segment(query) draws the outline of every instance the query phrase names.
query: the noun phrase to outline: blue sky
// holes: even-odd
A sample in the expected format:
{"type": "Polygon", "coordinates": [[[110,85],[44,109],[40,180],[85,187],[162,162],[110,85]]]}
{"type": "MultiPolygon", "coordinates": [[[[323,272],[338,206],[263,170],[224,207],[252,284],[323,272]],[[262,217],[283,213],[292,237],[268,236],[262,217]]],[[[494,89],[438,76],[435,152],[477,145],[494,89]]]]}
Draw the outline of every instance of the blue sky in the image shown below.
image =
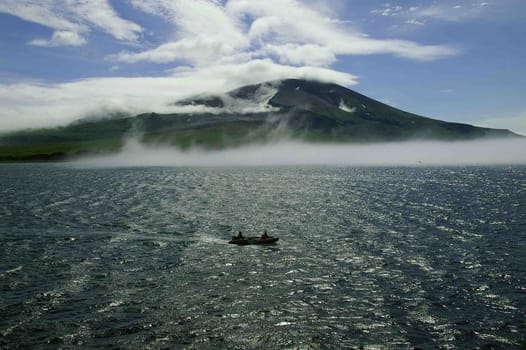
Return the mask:
{"type": "Polygon", "coordinates": [[[0,131],[31,127],[62,125],[87,115],[122,110],[134,113],[150,111],[168,112],[176,99],[203,92],[221,92],[246,84],[291,77],[333,81],[404,110],[439,119],[509,129],[526,135],[526,0],[361,1],[355,0],[260,0],[99,0],[85,1],[63,0],[0,0],[0,131]]]}

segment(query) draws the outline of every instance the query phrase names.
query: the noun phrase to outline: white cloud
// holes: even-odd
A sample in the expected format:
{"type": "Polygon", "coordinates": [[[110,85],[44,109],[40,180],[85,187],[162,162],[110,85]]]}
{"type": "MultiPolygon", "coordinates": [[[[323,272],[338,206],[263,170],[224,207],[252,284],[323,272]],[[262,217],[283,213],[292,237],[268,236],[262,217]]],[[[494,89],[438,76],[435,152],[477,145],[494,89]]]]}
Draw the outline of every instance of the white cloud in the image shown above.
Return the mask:
{"type": "Polygon", "coordinates": [[[306,79],[328,82],[333,82],[340,85],[349,86],[357,83],[357,77],[351,74],[337,71],[327,68],[306,66],[296,67],[278,64],[269,59],[262,59],[258,60],[254,60],[241,64],[227,64],[196,69],[188,69],[181,72],[175,72],[175,76],[198,82],[202,84],[210,83],[210,86],[214,86],[221,87],[215,92],[223,92],[227,89],[260,82],[289,78],[306,79]]]}
{"type": "Polygon", "coordinates": [[[59,46],[80,46],[85,44],[86,40],[76,32],[72,31],[59,30],[54,32],[50,40],[42,39],[36,39],[29,42],[28,44],[38,46],[52,47],[59,46]]]}
{"type": "Polygon", "coordinates": [[[85,116],[102,114],[116,110],[132,113],[153,112],[164,113],[186,111],[172,105],[176,100],[200,93],[221,93],[244,85],[287,78],[309,79],[334,82],[343,85],[351,85],[356,83],[356,77],[350,74],[319,67],[296,67],[277,64],[268,59],[254,60],[241,64],[229,64],[217,65],[201,68],[175,69],[170,77],[114,78],[94,78],[59,84],[18,83],[0,85],[0,123],[0,131],[63,125],[85,116]]]}
{"type": "Polygon", "coordinates": [[[460,49],[448,46],[440,45],[420,45],[411,41],[403,40],[377,40],[364,37],[356,37],[353,41],[347,42],[341,45],[341,51],[350,54],[360,54],[364,55],[373,54],[390,53],[396,56],[421,61],[429,61],[455,55],[459,53],[460,49]]]}
{"type": "Polygon", "coordinates": [[[274,57],[283,64],[327,66],[335,62],[339,55],[393,54],[397,56],[421,61],[437,59],[457,54],[458,49],[443,45],[422,45],[408,40],[386,40],[370,38],[358,31],[348,28],[347,23],[330,18],[303,3],[293,0],[230,0],[224,4],[218,1],[206,0],[187,1],[179,0],[172,1],[162,0],[131,0],[135,7],[154,15],[159,15],[172,22],[176,30],[177,39],[154,48],[137,52],[122,52],[107,58],[130,63],[141,61],[160,63],[184,61],[194,65],[203,65],[235,57],[241,60],[256,57],[274,57]]]}
{"type": "Polygon", "coordinates": [[[411,20],[406,20],[405,22],[406,24],[422,26],[426,24],[424,23],[426,22],[413,19],[409,19],[411,20]]]}
{"type": "Polygon", "coordinates": [[[119,40],[136,41],[142,28],[137,24],[119,17],[107,0],[92,0],[88,1],[74,0],[1,0],[0,5],[0,12],[7,13],[27,21],[33,22],[55,30],[53,37],[48,40],[39,39],[29,42],[33,45],[50,46],[72,45],[77,46],[86,43],[82,35],[94,28],[107,33],[119,40]]]}
{"type": "MultiPolygon", "coordinates": [[[[174,39],[153,48],[135,52],[122,52],[108,56],[109,59],[130,63],[142,61],[164,63],[184,61],[192,65],[203,65],[217,62],[221,63],[248,60],[254,57],[267,57],[271,55],[284,64],[328,66],[336,61],[338,55],[392,54],[401,57],[417,60],[431,60],[457,54],[457,49],[443,45],[422,45],[408,40],[386,40],[370,38],[358,31],[349,28],[348,23],[335,18],[325,3],[317,4],[292,0],[230,0],[226,1],[210,0],[128,0],[135,8],[171,22],[174,27],[174,39]]],[[[0,5],[0,11],[46,26],[56,31],[50,39],[34,39],[30,44],[44,46],[81,45],[86,42],[86,34],[94,29],[106,32],[119,40],[136,42],[143,29],[138,24],[122,18],[118,15],[107,0],[4,0],[0,5]]],[[[392,12],[400,10],[399,6],[386,9],[392,12]]]]}
{"type": "Polygon", "coordinates": [[[152,15],[161,17],[173,24],[177,30],[177,35],[181,38],[190,35],[201,35],[217,37],[223,35],[227,38],[231,39],[244,40],[243,36],[239,33],[238,24],[232,18],[225,14],[220,1],[208,0],[129,0],[132,5],[136,8],[152,15]]]}
{"type": "Polygon", "coordinates": [[[452,6],[446,3],[442,3],[440,4],[436,4],[418,9],[414,14],[422,18],[429,18],[441,20],[446,21],[456,22],[461,21],[479,16],[482,12],[483,8],[479,6],[458,6],[460,5],[452,6]]]}
{"type": "MultiPolygon", "coordinates": [[[[482,17],[491,14],[491,9],[501,5],[503,3],[490,2],[475,2],[471,0],[445,0],[438,2],[434,2],[430,5],[405,7],[388,3],[384,4],[382,8],[371,10],[370,13],[372,14],[390,17],[408,18],[404,23],[414,25],[424,25],[426,19],[454,22],[459,22],[482,17]]],[[[503,5],[508,7],[508,4],[503,5]]]]}
{"type": "Polygon", "coordinates": [[[156,48],[138,53],[122,52],[115,55],[111,55],[107,57],[110,60],[115,60],[128,63],[133,63],[141,61],[147,61],[155,63],[168,63],[178,61],[185,61],[197,65],[210,64],[226,56],[231,56],[236,54],[235,48],[225,41],[220,41],[213,38],[208,38],[204,36],[199,36],[195,38],[185,38],[175,42],[163,44],[156,48]]]}
{"type": "Polygon", "coordinates": [[[227,15],[221,5],[217,1],[207,0],[196,0],[192,1],[182,0],[130,0],[136,8],[151,14],[160,16],[172,22],[176,30],[176,39],[161,45],[156,48],[135,53],[129,52],[122,52],[108,58],[126,62],[148,61],[158,63],[173,62],[183,60],[193,64],[201,65],[221,60],[225,57],[235,55],[247,48],[250,43],[241,30],[241,22],[227,15]]]}
{"type": "MultiPolygon", "coordinates": [[[[362,33],[337,24],[331,21],[327,21],[326,17],[294,0],[271,0],[261,1],[231,0],[227,3],[226,12],[241,18],[248,16],[258,18],[253,22],[249,33],[256,35],[259,40],[270,38],[273,44],[289,44],[288,48],[293,52],[286,54],[283,50],[281,57],[289,58],[295,56],[294,52],[298,48],[290,44],[299,45],[303,44],[318,45],[334,55],[358,55],[381,54],[393,54],[397,56],[418,60],[431,60],[457,54],[458,49],[442,45],[421,45],[411,41],[403,40],[386,40],[370,38],[362,33]]],[[[328,59],[320,62],[330,62],[328,59]]],[[[281,48],[286,49],[287,45],[281,48]]]]}
{"type": "Polygon", "coordinates": [[[83,31],[87,29],[83,24],[73,21],[65,17],[63,8],[57,3],[45,0],[39,1],[6,0],[5,0],[0,2],[0,12],[7,13],[25,20],[36,23],[51,28],[60,30],[83,31]]]}
{"type": "Polygon", "coordinates": [[[282,26],[283,24],[281,19],[275,16],[264,16],[254,20],[251,25],[248,33],[249,37],[257,39],[265,37],[269,33],[277,30],[275,29],[282,26]]]}
{"type": "Polygon", "coordinates": [[[306,44],[287,44],[279,45],[267,44],[264,48],[265,53],[278,56],[279,61],[287,64],[300,65],[327,66],[336,61],[335,54],[329,48],[320,45],[306,44]]]}
{"type": "Polygon", "coordinates": [[[80,19],[89,23],[98,29],[111,35],[119,40],[130,41],[135,41],[138,39],[138,35],[142,30],[141,26],[128,20],[122,18],[116,13],[107,0],[91,0],[87,1],[81,1],[73,2],[71,12],[75,14],[80,19]]]}
{"type": "Polygon", "coordinates": [[[370,11],[371,14],[374,14],[388,17],[389,16],[395,16],[399,15],[403,12],[405,11],[403,6],[396,5],[392,5],[388,3],[387,3],[380,9],[375,9],[370,11]]]}

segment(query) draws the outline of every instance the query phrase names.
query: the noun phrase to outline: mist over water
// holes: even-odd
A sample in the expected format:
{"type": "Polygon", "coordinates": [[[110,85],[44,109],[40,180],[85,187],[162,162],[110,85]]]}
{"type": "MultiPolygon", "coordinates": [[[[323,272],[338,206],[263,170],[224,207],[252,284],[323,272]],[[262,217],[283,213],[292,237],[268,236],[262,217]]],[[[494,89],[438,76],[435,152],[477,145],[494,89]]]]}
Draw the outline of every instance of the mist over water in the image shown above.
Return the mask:
{"type": "Polygon", "coordinates": [[[526,139],[499,139],[457,142],[416,141],[368,144],[343,144],[309,143],[285,140],[267,144],[251,145],[221,150],[206,150],[196,147],[186,150],[164,145],[147,145],[139,143],[136,139],[129,139],[119,154],[81,158],[72,163],[76,165],[91,167],[163,166],[269,166],[306,165],[361,166],[421,166],[526,164],[526,139]]]}

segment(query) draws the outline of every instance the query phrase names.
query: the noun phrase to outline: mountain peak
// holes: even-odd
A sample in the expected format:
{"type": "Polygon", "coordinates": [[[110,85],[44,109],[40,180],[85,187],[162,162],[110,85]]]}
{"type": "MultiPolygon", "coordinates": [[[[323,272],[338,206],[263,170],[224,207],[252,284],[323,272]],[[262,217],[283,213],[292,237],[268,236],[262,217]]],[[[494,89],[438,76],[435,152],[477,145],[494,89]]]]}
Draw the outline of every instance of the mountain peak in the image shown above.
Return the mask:
{"type": "MultiPolygon", "coordinates": [[[[468,140],[488,137],[497,138],[519,136],[509,131],[476,127],[468,124],[452,123],[419,116],[392,107],[337,84],[303,79],[286,79],[244,86],[221,95],[207,95],[190,98],[176,102],[174,107],[179,113],[163,114],[147,113],[128,118],[96,120],[76,123],[62,128],[37,130],[7,134],[0,138],[0,145],[8,146],[4,159],[47,159],[64,157],[64,148],[68,153],[97,152],[108,148],[113,149],[122,143],[122,139],[139,129],[144,142],[169,143],[185,148],[194,145],[211,148],[221,148],[256,142],[263,143],[283,136],[308,142],[378,142],[412,140],[468,140]],[[11,154],[13,149],[24,157],[11,154]],[[40,148],[51,150],[41,154],[40,148]]],[[[2,159],[2,150],[0,146],[0,159],[2,159]]]]}
{"type": "Polygon", "coordinates": [[[179,101],[183,105],[199,105],[216,108],[215,113],[252,113],[256,111],[281,114],[278,119],[285,120],[288,127],[296,132],[306,132],[326,135],[321,138],[354,141],[381,140],[386,141],[401,140],[410,138],[459,140],[486,137],[494,137],[517,136],[509,131],[475,127],[467,124],[451,123],[415,115],[390,106],[334,83],[300,79],[285,79],[244,86],[221,95],[207,96],[179,101]]]}

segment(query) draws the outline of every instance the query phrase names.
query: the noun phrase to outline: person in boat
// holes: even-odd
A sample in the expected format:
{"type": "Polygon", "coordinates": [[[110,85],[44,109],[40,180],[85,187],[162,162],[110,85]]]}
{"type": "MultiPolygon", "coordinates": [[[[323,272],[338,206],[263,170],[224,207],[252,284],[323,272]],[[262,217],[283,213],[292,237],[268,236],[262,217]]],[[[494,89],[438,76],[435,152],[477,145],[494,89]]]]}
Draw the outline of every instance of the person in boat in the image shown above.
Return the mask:
{"type": "Polygon", "coordinates": [[[236,239],[244,239],[244,238],[241,231],[238,231],[238,236],[237,234],[236,239]]]}
{"type": "Polygon", "coordinates": [[[263,240],[268,239],[268,235],[266,229],[262,235],[261,235],[260,239],[263,240]]]}

